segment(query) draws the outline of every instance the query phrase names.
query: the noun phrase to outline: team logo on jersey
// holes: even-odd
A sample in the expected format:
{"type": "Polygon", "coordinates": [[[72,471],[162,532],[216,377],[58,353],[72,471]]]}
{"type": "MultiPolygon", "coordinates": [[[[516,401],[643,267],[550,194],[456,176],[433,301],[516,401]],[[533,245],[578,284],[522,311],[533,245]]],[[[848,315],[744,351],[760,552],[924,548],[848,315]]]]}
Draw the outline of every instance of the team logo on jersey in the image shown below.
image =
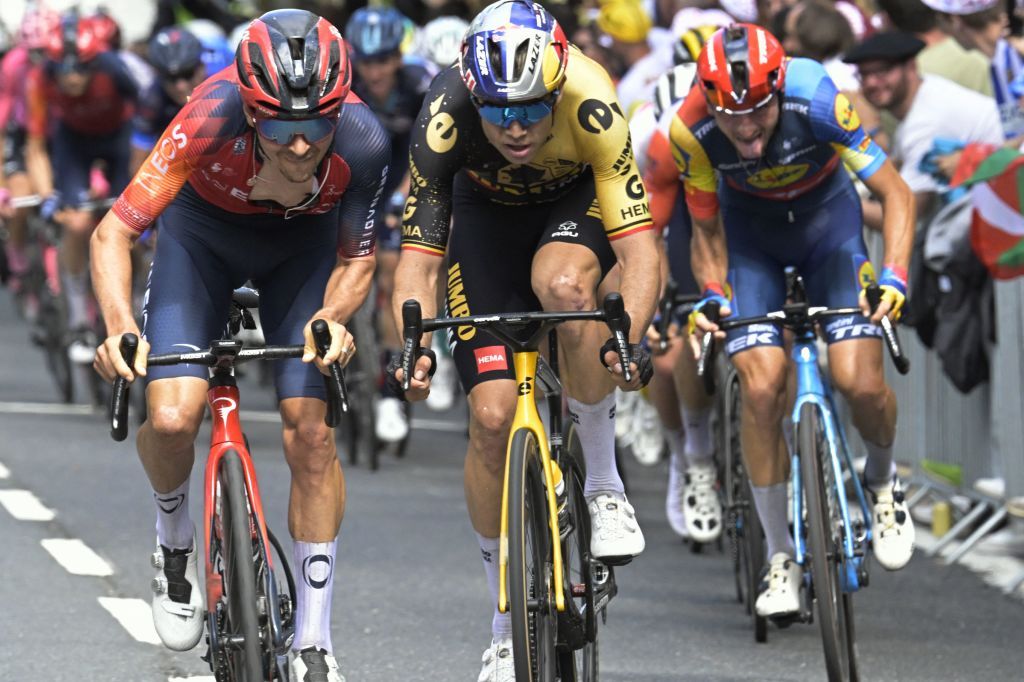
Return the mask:
{"type": "Polygon", "coordinates": [[[853,258],[854,269],[859,287],[863,289],[876,282],[876,278],[872,263],[862,255],[854,255],[853,258]]]}
{"type": "Polygon", "coordinates": [[[840,128],[848,132],[852,132],[861,126],[861,122],[852,104],[846,96],[839,92],[836,97],[834,105],[834,110],[836,121],[840,128]]]}
{"type": "Polygon", "coordinates": [[[810,164],[799,164],[775,166],[763,169],[747,178],[747,182],[750,186],[764,190],[785,187],[802,179],[808,172],[810,164]]]}
{"type": "Polygon", "coordinates": [[[426,140],[430,149],[439,154],[446,153],[454,147],[458,134],[454,119],[448,112],[440,111],[445,95],[441,95],[429,104],[429,109],[432,117],[427,125],[426,134],[426,140]]]}

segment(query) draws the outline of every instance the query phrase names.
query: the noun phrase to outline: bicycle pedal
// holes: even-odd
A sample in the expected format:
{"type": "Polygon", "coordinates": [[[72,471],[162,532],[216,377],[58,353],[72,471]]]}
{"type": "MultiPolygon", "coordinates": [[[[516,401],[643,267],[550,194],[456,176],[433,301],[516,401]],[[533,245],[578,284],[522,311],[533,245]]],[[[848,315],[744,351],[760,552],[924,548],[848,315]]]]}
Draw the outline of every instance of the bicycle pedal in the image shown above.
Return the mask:
{"type": "Polygon", "coordinates": [[[795,613],[769,617],[768,618],[774,625],[780,629],[786,629],[795,623],[805,622],[803,615],[798,612],[795,613]]]}

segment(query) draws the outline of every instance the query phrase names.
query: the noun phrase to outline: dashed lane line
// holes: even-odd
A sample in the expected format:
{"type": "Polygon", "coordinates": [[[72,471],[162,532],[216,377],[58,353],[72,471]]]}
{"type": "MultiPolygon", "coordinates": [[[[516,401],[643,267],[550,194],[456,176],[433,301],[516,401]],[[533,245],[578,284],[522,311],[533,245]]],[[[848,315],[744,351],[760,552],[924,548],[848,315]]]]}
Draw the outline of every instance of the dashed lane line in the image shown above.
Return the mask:
{"type": "Polygon", "coordinates": [[[69,539],[54,538],[41,540],[42,547],[63,567],[70,573],[76,575],[102,577],[109,576],[114,573],[112,566],[89,547],[81,539],[69,539]]]}
{"type": "Polygon", "coordinates": [[[141,599],[123,598],[99,597],[98,600],[101,606],[109,612],[136,641],[156,645],[162,645],[153,624],[151,607],[149,603],[141,599]]]}
{"type": "Polygon", "coordinates": [[[52,521],[56,515],[54,511],[44,506],[32,492],[27,490],[0,490],[0,503],[16,520],[27,521],[52,521]]]}

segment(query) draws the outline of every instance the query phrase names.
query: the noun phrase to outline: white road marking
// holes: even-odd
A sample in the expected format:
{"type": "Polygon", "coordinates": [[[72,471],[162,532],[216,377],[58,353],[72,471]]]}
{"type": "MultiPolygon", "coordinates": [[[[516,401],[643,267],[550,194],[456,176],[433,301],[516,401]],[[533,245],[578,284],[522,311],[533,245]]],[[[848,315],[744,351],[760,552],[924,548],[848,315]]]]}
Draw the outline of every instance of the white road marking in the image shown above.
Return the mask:
{"type": "Polygon", "coordinates": [[[27,521],[49,521],[55,518],[56,513],[43,505],[33,493],[27,490],[1,490],[0,495],[0,503],[16,520],[27,521]]]}
{"type": "Polygon", "coordinates": [[[80,539],[54,539],[42,539],[41,544],[68,572],[76,575],[93,576],[108,576],[113,574],[113,569],[108,562],[103,559],[90,548],[80,539]]]}
{"type": "Polygon", "coordinates": [[[5,479],[9,478],[10,474],[9,470],[0,462],[0,479],[5,479]]]}
{"type": "Polygon", "coordinates": [[[150,604],[140,599],[99,597],[98,601],[122,626],[134,639],[140,642],[156,645],[162,645],[153,624],[150,604]]]}
{"type": "Polygon", "coordinates": [[[25,402],[0,402],[0,413],[19,414],[62,415],[91,415],[95,413],[94,406],[83,404],[47,403],[25,402]]]}

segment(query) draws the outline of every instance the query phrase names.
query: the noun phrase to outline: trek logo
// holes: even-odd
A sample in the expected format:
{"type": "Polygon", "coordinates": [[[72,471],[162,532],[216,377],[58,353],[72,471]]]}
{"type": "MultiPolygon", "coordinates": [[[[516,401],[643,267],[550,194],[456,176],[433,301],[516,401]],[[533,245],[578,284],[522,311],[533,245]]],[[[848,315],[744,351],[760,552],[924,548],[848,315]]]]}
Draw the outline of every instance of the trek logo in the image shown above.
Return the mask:
{"type": "Polygon", "coordinates": [[[508,369],[508,365],[504,346],[487,346],[479,348],[473,350],[476,360],[478,374],[493,371],[503,371],[508,369]]]}
{"type": "Polygon", "coordinates": [[[332,579],[333,567],[333,562],[331,557],[323,554],[312,555],[304,559],[302,565],[302,573],[304,582],[310,587],[314,589],[321,589],[328,585],[332,579]],[[315,572],[321,577],[313,577],[315,572]]]}
{"type": "Polygon", "coordinates": [[[763,346],[778,345],[779,332],[773,325],[763,324],[758,325],[751,325],[747,327],[747,333],[731,340],[726,345],[727,353],[731,355],[751,347],[763,346]]]}
{"type": "Polygon", "coordinates": [[[228,416],[231,412],[237,409],[237,402],[231,398],[225,397],[220,397],[213,400],[211,404],[216,405],[222,402],[226,405],[222,407],[217,407],[216,410],[217,414],[222,421],[222,423],[226,428],[228,416]]]}
{"type": "Polygon", "coordinates": [[[839,341],[850,338],[856,338],[867,337],[869,338],[881,336],[881,328],[869,322],[856,322],[855,316],[847,316],[834,320],[825,326],[825,330],[830,340],[835,341],[839,341]]]}

